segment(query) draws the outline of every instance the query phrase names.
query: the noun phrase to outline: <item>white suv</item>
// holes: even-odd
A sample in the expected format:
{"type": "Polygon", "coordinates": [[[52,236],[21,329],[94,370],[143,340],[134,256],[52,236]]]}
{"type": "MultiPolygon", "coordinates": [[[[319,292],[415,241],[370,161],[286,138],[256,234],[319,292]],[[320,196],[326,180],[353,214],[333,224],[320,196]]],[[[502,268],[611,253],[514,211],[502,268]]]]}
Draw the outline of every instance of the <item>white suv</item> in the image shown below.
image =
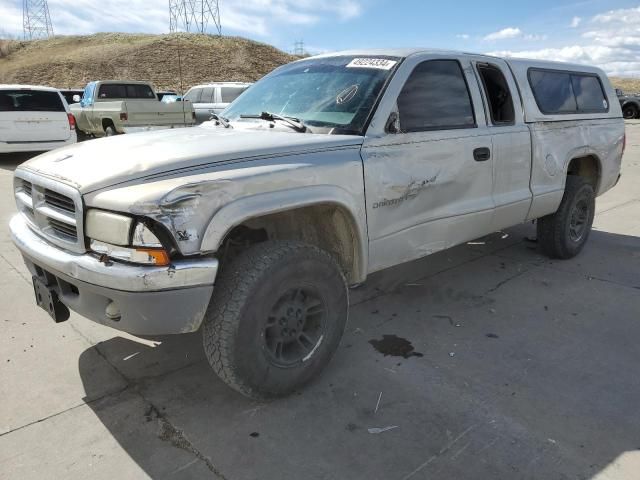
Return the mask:
{"type": "Polygon", "coordinates": [[[71,144],[76,143],[75,120],[69,109],[67,102],[57,89],[47,87],[20,85],[0,85],[0,153],[35,151],[46,151],[71,144]]]}
{"type": "Polygon", "coordinates": [[[247,89],[252,85],[251,83],[231,82],[221,82],[194,86],[185,94],[184,99],[190,101],[193,105],[196,116],[196,123],[201,123],[210,119],[211,115],[220,113],[231,103],[247,89]]]}

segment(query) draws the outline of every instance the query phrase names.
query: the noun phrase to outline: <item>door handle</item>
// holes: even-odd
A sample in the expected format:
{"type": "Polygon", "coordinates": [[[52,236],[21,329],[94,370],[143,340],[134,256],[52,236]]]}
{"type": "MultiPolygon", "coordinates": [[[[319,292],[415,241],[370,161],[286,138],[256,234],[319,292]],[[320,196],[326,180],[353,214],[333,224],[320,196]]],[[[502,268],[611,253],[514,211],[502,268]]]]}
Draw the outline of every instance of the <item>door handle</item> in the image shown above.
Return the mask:
{"type": "Polygon", "coordinates": [[[480,162],[489,160],[491,157],[491,152],[489,148],[487,147],[482,147],[478,148],[476,148],[473,152],[474,160],[480,162]]]}

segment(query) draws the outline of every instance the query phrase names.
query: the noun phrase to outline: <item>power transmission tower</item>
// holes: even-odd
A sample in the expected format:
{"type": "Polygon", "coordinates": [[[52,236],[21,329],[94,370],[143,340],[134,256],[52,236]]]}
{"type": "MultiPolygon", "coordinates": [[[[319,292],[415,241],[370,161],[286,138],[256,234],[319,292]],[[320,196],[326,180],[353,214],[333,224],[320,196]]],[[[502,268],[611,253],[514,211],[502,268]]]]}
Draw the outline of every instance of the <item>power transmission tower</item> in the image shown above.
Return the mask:
{"type": "Polygon", "coordinates": [[[294,55],[298,56],[302,56],[306,55],[305,49],[304,46],[304,41],[300,40],[301,41],[296,41],[294,44],[294,55]]]}
{"type": "Polygon", "coordinates": [[[23,0],[23,31],[24,39],[29,40],[41,38],[48,38],[54,35],[48,7],[47,0],[23,0]]]}
{"type": "Polygon", "coordinates": [[[219,0],[169,0],[170,22],[170,32],[182,31],[202,33],[206,33],[210,25],[216,28],[218,36],[222,34],[221,27],[219,4],[219,0]]]}

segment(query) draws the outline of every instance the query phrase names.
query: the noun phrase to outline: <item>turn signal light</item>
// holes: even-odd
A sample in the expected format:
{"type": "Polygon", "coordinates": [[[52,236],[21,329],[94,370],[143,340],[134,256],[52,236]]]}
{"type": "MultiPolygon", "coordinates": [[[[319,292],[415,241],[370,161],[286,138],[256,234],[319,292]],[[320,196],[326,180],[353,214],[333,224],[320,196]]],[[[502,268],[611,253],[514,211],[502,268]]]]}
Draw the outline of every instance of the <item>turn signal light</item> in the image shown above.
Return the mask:
{"type": "Polygon", "coordinates": [[[149,263],[158,266],[165,266],[170,264],[170,259],[168,253],[164,249],[160,249],[156,248],[155,249],[149,248],[136,248],[136,252],[148,255],[149,259],[149,263]]]}

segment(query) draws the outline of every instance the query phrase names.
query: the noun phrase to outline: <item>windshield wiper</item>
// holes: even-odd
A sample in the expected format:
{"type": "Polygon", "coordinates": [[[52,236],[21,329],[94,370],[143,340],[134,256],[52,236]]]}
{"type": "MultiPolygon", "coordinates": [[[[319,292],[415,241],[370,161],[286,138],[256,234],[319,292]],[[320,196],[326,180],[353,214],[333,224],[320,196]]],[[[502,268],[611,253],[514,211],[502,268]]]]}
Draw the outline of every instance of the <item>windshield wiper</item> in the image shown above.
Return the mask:
{"type": "Polygon", "coordinates": [[[227,119],[217,114],[214,113],[213,112],[209,118],[215,120],[225,128],[233,128],[227,119]]]}
{"type": "Polygon", "coordinates": [[[253,114],[246,114],[240,115],[240,118],[259,119],[267,121],[273,121],[277,120],[282,121],[286,123],[297,131],[302,133],[306,132],[308,128],[300,119],[293,117],[287,117],[272,113],[268,112],[263,112],[259,115],[253,114]]]}

